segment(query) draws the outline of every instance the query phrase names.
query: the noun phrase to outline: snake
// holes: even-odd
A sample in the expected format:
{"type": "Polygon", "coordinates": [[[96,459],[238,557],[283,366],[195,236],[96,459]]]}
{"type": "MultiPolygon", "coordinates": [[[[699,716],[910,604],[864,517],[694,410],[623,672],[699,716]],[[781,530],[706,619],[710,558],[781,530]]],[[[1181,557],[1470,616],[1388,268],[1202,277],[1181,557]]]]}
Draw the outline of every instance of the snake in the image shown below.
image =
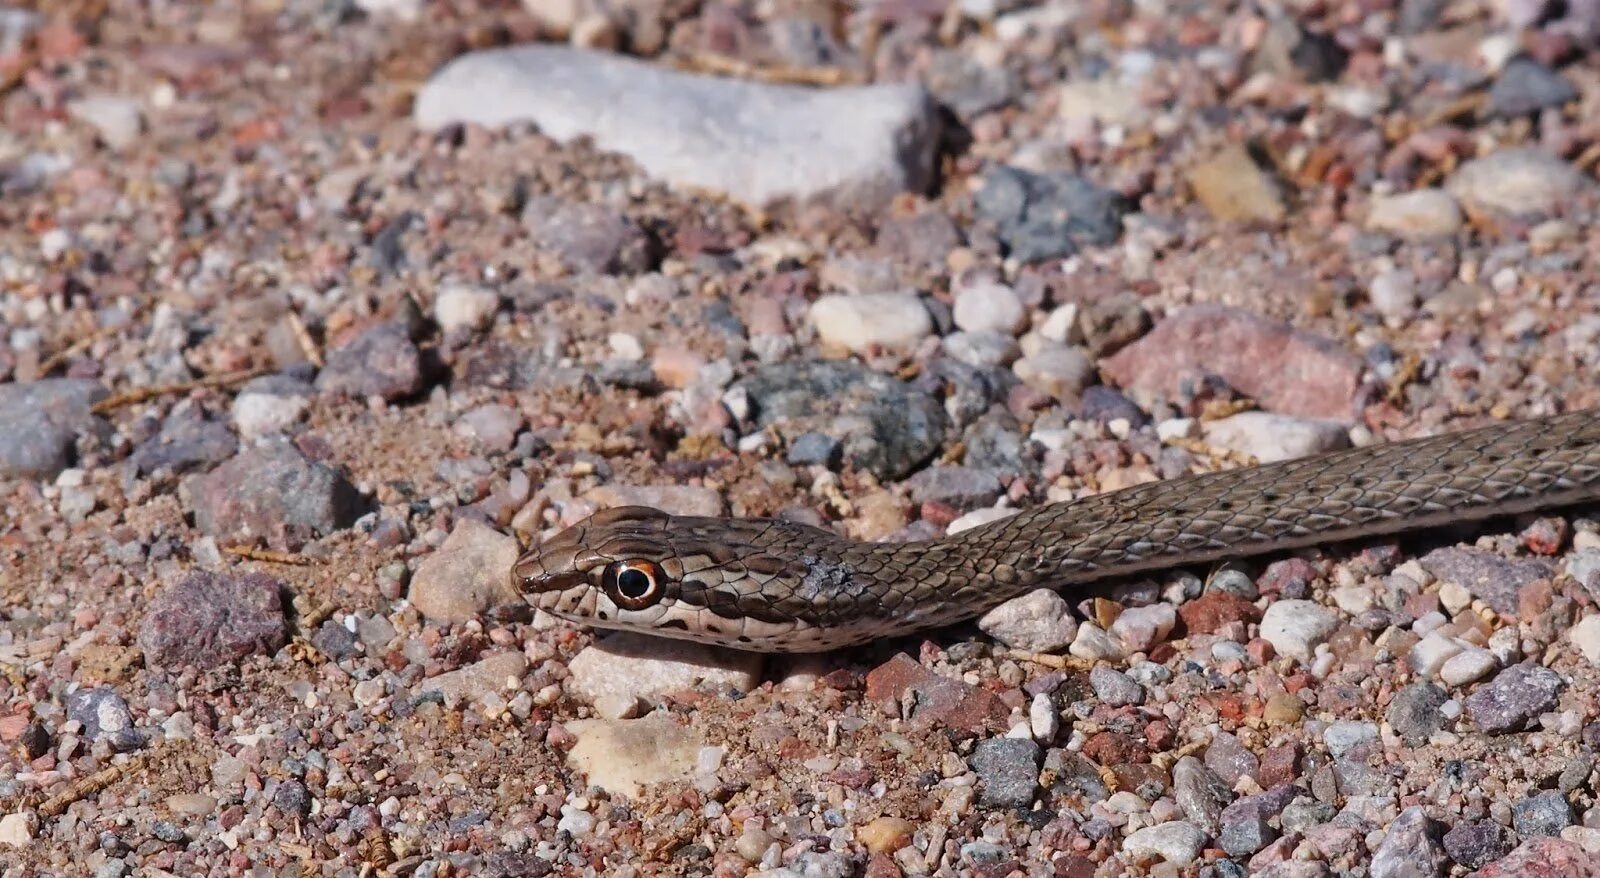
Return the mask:
{"type": "Polygon", "coordinates": [[[676,515],[640,505],[605,509],[559,532],[514,561],[511,584],[536,608],[588,627],[631,631],[757,652],[815,653],[906,635],[971,619],[1011,599],[1038,589],[1071,590],[1119,577],[1600,501],[1600,409],[1591,409],[1157,481],[1029,509],[933,540],[864,543],[823,528],[781,519],[735,519],[676,515]]]}

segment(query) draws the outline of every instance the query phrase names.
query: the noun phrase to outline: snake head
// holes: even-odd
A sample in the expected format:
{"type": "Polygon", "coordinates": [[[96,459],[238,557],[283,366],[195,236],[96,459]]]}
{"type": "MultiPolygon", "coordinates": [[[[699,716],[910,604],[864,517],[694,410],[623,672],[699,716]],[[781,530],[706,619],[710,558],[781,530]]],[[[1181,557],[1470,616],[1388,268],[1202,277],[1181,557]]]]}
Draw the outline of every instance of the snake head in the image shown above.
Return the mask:
{"type": "Polygon", "coordinates": [[[816,617],[816,597],[797,587],[818,555],[841,541],[827,530],[776,520],[732,520],[671,515],[649,507],[620,507],[602,511],[554,536],[520,558],[512,569],[513,584],[538,610],[591,627],[629,630],[750,650],[816,651],[837,646],[837,632],[816,617]]]}

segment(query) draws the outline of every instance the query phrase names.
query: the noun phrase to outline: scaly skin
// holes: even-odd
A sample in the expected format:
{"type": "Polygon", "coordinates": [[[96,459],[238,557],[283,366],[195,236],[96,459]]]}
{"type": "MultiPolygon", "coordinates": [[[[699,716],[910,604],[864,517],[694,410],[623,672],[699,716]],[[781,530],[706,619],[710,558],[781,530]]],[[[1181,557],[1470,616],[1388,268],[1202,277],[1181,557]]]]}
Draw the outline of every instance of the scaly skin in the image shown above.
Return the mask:
{"type": "Polygon", "coordinates": [[[1110,577],[1417,529],[1600,499],[1600,415],[1599,409],[1239,469],[1156,482],[1064,503],[1043,506],[939,540],[902,543],[858,543],[819,528],[780,521],[677,517],[639,506],[601,511],[523,556],[512,570],[513,581],[541,610],[594,627],[625,629],[767,652],[816,652],[909,633],[973,617],[1012,597],[1039,588],[1069,589],[1110,577]],[[615,576],[630,565],[649,572],[649,593],[640,601],[619,600],[615,576]]]}

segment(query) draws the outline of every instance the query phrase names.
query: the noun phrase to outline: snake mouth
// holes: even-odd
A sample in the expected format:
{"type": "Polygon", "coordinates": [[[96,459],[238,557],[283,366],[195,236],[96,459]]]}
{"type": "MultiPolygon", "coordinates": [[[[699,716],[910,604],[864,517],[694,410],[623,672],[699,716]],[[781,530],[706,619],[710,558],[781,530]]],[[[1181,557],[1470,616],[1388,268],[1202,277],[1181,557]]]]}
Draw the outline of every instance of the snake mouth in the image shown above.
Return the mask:
{"type": "Polygon", "coordinates": [[[523,594],[528,596],[563,592],[588,583],[588,575],[579,571],[549,572],[538,557],[528,557],[514,565],[512,572],[513,585],[523,594]]]}

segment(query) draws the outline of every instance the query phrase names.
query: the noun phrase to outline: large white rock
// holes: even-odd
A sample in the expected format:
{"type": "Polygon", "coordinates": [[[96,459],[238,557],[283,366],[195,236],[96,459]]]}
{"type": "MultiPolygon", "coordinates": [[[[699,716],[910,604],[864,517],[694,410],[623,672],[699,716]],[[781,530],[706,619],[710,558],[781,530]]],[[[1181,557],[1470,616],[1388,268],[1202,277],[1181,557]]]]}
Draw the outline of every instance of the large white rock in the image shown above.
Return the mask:
{"type": "Polygon", "coordinates": [[[714,190],[758,206],[781,200],[824,200],[841,207],[876,207],[902,191],[927,189],[935,175],[939,123],[934,103],[920,85],[879,85],[822,89],[695,75],[604,52],[538,44],[463,54],[438,71],[420,91],[414,105],[414,122],[428,131],[459,122],[497,126],[533,122],[546,134],[562,141],[588,135],[600,149],[627,154],[650,174],[675,186],[714,190]]]}

